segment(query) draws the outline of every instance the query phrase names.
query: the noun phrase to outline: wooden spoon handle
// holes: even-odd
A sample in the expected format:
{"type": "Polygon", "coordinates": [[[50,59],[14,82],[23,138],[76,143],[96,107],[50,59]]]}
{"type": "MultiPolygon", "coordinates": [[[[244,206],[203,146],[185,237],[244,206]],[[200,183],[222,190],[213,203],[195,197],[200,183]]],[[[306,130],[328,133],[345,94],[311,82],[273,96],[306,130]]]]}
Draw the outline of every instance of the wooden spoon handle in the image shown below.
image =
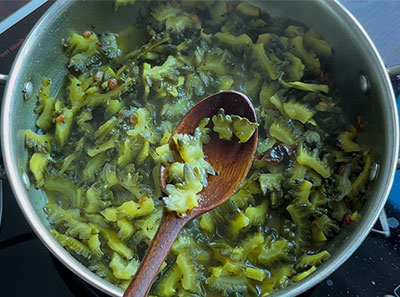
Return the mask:
{"type": "Polygon", "coordinates": [[[159,228],[150,246],[145,255],[139,268],[127,289],[124,293],[123,297],[145,297],[149,293],[152,284],[158,273],[158,271],[169,252],[180,230],[184,227],[188,220],[184,218],[177,218],[176,214],[172,212],[165,212],[159,228]]]}

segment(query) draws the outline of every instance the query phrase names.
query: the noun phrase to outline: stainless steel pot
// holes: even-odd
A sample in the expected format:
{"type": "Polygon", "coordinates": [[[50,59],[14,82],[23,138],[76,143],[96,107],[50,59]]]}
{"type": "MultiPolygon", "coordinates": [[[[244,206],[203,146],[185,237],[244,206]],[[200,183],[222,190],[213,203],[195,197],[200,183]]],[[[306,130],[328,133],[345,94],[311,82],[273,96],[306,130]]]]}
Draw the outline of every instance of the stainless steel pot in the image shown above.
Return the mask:
{"type": "MultiPolygon", "coordinates": [[[[368,123],[360,137],[361,144],[372,150],[375,162],[379,165],[379,169],[367,193],[368,200],[362,212],[361,222],[346,227],[327,247],[333,257],[310,276],[300,282],[278,292],[272,296],[295,296],[309,289],[327,277],[349,258],[368,234],[383,208],[392,185],[397,162],[398,148],[398,120],[395,99],[388,74],[378,53],[368,36],[358,22],[336,1],[317,0],[313,1],[261,1],[250,1],[276,16],[285,16],[299,21],[310,27],[314,27],[334,48],[333,64],[330,66],[333,79],[349,100],[350,109],[345,111],[350,118],[362,114],[368,123]]],[[[122,290],[98,277],[81,264],[59,245],[49,232],[50,227],[42,209],[46,202],[45,194],[30,185],[27,175],[27,154],[24,148],[24,130],[34,127],[35,117],[33,110],[36,101],[35,96],[42,80],[47,77],[53,78],[53,93],[59,89],[66,73],[65,66],[66,62],[60,41],[64,37],[72,30],[81,32],[95,24],[98,31],[117,31],[133,22],[136,18],[139,6],[146,5],[145,1],[138,1],[134,7],[121,9],[117,12],[113,12],[112,1],[57,1],[35,26],[19,52],[9,75],[2,106],[1,129],[2,151],[8,176],[15,196],[25,216],[32,228],[51,252],[72,271],[92,285],[113,296],[122,296],[122,290]]]]}

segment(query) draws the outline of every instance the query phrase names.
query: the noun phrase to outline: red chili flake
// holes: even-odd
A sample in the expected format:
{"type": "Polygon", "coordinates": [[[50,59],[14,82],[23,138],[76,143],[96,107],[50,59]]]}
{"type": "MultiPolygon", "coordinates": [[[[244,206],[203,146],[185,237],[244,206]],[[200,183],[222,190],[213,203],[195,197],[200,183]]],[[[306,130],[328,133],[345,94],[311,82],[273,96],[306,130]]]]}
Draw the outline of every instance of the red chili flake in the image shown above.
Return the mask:
{"type": "Polygon", "coordinates": [[[356,118],[356,130],[359,134],[360,133],[363,131],[364,127],[364,120],[362,116],[358,115],[356,118]]]}
{"type": "Polygon", "coordinates": [[[332,81],[329,73],[325,73],[324,75],[311,80],[307,80],[304,82],[308,82],[316,84],[328,85],[329,88],[332,88],[332,81]]]}
{"type": "Polygon", "coordinates": [[[352,221],[351,216],[351,214],[346,214],[344,218],[345,223],[349,225],[352,221]]]}
{"type": "Polygon", "coordinates": [[[84,31],[82,34],[83,37],[86,38],[90,38],[92,34],[92,32],[87,30],[88,31],[84,31]]]}
{"type": "Polygon", "coordinates": [[[107,85],[110,90],[113,90],[117,88],[118,84],[118,82],[116,78],[113,78],[109,80],[107,85]]]}
{"type": "Polygon", "coordinates": [[[178,0],[172,0],[171,2],[171,6],[175,8],[179,8],[180,6],[180,4],[178,0]]]}
{"type": "Polygon", "coordinates": [[[56,123],[64,123],[65,118],[64,115],[59,115],[56,119],[56,123]]]}
{"type": "Polygon", "coordinates": [[[343,176],[344,173],[346,169],[346,166],[343,164],[339,166],[338,170],[338,174],[341,176],[343,176]]]}
{"type": "Polygon", "coordinates": [[[100,47],[103,46],[103,42],[99,41],[95,43],[97,44],[96,45],[100,47]]]}

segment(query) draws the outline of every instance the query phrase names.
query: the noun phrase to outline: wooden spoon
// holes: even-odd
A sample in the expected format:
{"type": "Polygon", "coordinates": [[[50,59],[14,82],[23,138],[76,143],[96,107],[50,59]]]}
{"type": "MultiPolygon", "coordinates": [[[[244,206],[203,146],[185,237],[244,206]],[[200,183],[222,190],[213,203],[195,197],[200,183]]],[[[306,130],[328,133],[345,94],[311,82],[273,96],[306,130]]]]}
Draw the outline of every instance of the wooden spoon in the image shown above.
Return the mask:
{"type": "MultiPolygon", "coordinates": [[[[123,297],[143,297],[147,295],[156,276],[179,232],[186,224],[196,217],[217,207],[230,198],[240,186],[251,168],[258,141],[258,130],[247,143],[239,143],[235,137],[230,141],[220,140],[215,131],[210,133],[210,142],[203,147],[207,160],[213,167],[218,174],[208,177],[208,185],[200,193],[199,206],[189,211],[184,218],[178,217],[175,212],[164,211],[159,228],[137,272],[125,292],[123,297]]],[[[256,122],[256,115],[251,102],[245,95],[234,91],[227,91],[215,94],[201,101],[189,111],[175,129],[174,134],[193,134],[200,121],[206,117],[210,118],[217,113],[220,108],[224,108],[226,114],[234,114],[248,118],[251,122],[256,122]]],[[[160,172],[160,185],[162,191],[165,187],[167,174],[165,169],[160,172]]]]}

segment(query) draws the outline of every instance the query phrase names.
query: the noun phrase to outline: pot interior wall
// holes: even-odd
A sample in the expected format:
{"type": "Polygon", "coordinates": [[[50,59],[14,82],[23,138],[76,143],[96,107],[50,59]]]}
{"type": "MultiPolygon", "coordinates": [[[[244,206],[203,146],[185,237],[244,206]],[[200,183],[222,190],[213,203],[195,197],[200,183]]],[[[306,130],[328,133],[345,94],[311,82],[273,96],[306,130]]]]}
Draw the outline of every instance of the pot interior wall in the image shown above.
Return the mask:
{"type": "MultiPolygon", "coordinates": [[[[342,13],[336,4],[329,5],[322,1],[250,1],[274,15],[289,17],[316,29],[334,47],[334,55],[329,66],[336,87],[340,88],[347,106],[344,111],[350,120],[354,120],[356,115],[362,115],[367,123],[364,131],[360,137],[361,143],[372,150],[376,162],[381,165],[379,174],[376,180],[370,187],[367,194],[368,200],[363,212],[365,216],[360,223],[347,228],[334,240],[330,243],[328,248],[335,256],[331,261],[348,253],[349,245],[345,241],[365,233],[363,229],[368,223],[369,213],[376,212],[376,208],[383,205],[384,188],[393,170],[393,161],[396,156],[393,136],[397,133],[395,119],[391,110],[393,104],[389,85],[385,81],[383,71],[376,68],[379,63],[372,49],[365,40],[359,39],[360,31],[348,20],[342,21],[342,13]],[[370,91],[364,94],[359,90],[359,74],[365,74],[370,80],[370,91]]],[[[94,27],[96,32],[117,32],[127,26],[135,23],[140,11],[147,2],[139,0],[134,7],[123,8],[115,12],[112,1],[66,1],[62,4],[58,3],[54,4],[66,7],[64,11],[39,29],[31,37],[25,52],[29,51],[15,70],[19,72],[15,79],[13,99],[11,103],[10,134],[13,135],[11,144],[21,175],[27,171],[27,155],[24,149],[24,130],[34,127],[36,117],[33,112],[36,102],[35,95],[25,102],[21,91],[26,81],[32,81],[36,95],[43,78],[53,78],[52,93],[58,92],[66,73],[66,63],[61,42],[71,31],[83,32],[94,27]]],[[[48,225],[42,209],[46,201],[43,193],[31,187],[25,194],[29,196],[33,207],[40,217],[43,224],[48,225]]],[[[281,293],[289,292],[290,287],[281,293]]]]}

